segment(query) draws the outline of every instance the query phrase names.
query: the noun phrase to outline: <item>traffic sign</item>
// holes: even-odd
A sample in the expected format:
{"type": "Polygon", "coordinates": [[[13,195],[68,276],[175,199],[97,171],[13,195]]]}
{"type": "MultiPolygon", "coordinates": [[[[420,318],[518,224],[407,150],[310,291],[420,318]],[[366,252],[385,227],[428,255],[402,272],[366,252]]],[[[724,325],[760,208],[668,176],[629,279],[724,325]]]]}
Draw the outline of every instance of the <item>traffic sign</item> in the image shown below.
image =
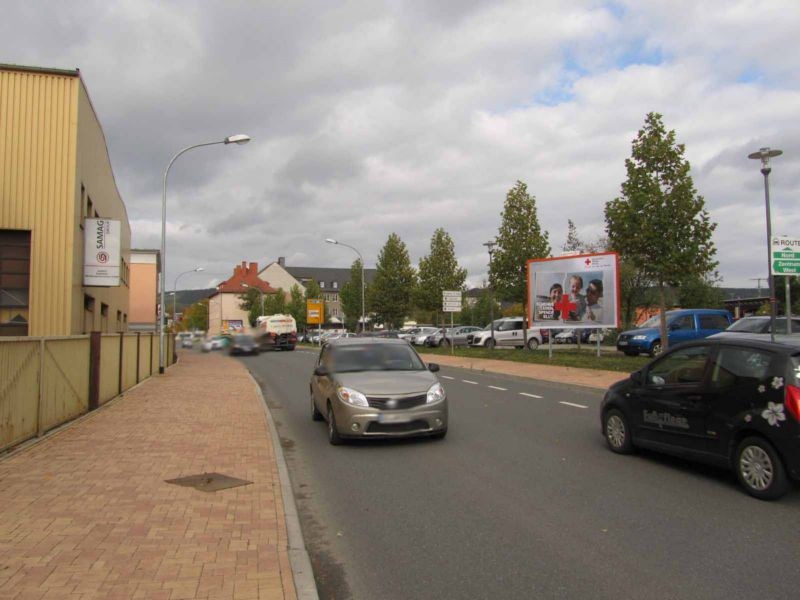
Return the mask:
{"type": "Polygon", "coordinates": [[[456,300],[460,302],[461,301],[462,293],[461,291],[444,291],[442,292],[444,300],[451,299],[456,300]]]}
{"type": "Polygon", "coordinates": [[[443,312],[461,312],[462,308],[461,303],[449,302],[445,302],[443,305],[443,312]]]}
{"type": "Polygon", "coordinates": [[[324,320],[324,301],[320,299],[307,299],[307,324],[322,324],[324,320]]]}
{"type": "Polygon", "coordinates": [[[770,261],[771,271],[773,275],[792,275],[800,273],[800,239],[796,238],[790,238],[786,236],[774,236],[771,241],[771,248],[770,261]]]}

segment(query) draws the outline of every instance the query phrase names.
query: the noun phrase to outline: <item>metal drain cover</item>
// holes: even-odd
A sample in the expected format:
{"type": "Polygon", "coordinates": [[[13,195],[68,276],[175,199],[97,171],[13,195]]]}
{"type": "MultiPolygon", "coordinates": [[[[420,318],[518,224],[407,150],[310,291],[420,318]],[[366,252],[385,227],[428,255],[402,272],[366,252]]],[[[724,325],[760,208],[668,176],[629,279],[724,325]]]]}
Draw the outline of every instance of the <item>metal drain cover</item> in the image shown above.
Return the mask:
{"type": "Polygon", "coordinates": [[[240,479],[217,473],[203,473],[170,480],[165,480],[166,483],[178,485],[186,487],[193,487],[199,491],[212,492],[251,484],[251,481],[240,479]]]}

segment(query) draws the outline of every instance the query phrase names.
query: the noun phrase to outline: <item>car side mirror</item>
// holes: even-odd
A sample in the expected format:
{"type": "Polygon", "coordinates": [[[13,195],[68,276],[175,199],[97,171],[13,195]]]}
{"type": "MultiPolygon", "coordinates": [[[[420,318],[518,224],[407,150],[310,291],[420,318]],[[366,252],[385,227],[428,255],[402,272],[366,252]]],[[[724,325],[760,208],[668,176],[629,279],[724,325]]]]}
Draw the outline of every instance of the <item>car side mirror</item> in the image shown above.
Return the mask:
{"type": "Polygon", "coordinates": [[[428,366],[428,370],[432,372],[437,372],[440,370],[440,366],[438,364],[434,363],[429,363],[428,366]]]}
{"type": "Polygon", "coordinates": [[[643,376],[642,371],[635,371],[630,374],[630,378],[633,383],[637,385],[641,385],[643,380],[643,376]]]}
{"type": "Polygon", "coordinates": [[[321,366],[317,366],[314,370],[314,374],[315,376],[324,377],[328,376],[330,374],[326,366],[320,365],[321,366]]]}

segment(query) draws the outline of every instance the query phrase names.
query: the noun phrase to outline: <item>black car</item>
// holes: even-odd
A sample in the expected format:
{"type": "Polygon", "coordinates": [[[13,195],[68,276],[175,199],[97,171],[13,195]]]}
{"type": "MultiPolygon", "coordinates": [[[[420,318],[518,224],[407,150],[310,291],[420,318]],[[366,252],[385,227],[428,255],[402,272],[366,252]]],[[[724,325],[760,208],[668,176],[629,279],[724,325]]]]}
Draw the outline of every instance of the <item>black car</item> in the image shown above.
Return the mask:
{"type": "Polygon", "coordinates": [[[257,355],[259,352],[259,346],[254,337],[250,335],[235,335],[229,348],[229,355],[246,354],[250,354],[257,355]]]}
{"type": "Polygon", "coordinates": [[[606,394],[601,406],[602,431],[610,450],[621,454],[630,453],[638,446],[733,469],[739,482],[750,495],[762,499],[776,499],[790,490],[790,479],[800,480],[800,341],[770,342],[743,334],[738,338],[706,339],[679,345],[611,387],[606,394]]]}

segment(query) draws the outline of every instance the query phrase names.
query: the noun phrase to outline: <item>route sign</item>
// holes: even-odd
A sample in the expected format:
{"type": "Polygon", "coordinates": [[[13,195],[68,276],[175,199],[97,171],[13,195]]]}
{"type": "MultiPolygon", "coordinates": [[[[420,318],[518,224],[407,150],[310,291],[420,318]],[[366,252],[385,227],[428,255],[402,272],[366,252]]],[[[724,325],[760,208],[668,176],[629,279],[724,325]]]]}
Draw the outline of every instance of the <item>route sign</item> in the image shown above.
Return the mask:
{"type": "Polygon", "coordinates": [[[442,312],[461,312],[462,308],[462,295],[461,291],[443,291],[443,305],[442,312]]]}
{"type": "Polygon", "coordinates": [[[786,236],[774,236],[771,241],[770,258],[771,273],[774,275],[791,275],[800,274],[800,239],[796,238],[790,238],[786,236]]]}
{"type": "Polygon", "coordinates": [[[320,299],[307,299],[307,323],[320,325],[323,323],[324,315],[324,301],[320,299]]]}

